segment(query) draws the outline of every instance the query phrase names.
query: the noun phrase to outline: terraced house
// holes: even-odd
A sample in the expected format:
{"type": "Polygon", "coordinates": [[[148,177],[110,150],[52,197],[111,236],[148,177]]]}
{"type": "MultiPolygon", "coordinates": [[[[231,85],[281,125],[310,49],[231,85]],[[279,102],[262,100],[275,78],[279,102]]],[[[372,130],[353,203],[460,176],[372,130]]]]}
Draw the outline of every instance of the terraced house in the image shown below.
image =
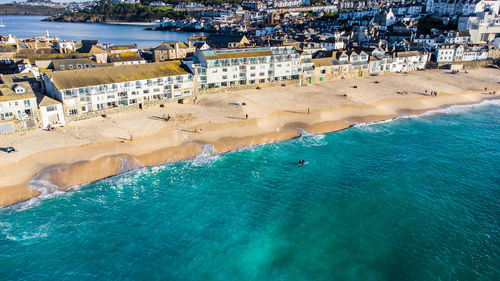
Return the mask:
{"type": "Polygon", "coordinates": [[[195,54],[194,61],[189,65],[192,71],[197,74],[198,79],[197,84],[199,89],[226,87],[241,85],[247,85],[287,80],[295,79],[299,79],[303,70],[300,55],[293,46],[282,46],[278,47],[271,47],[236,49],[225,49],[198,51],[195,54]]]}
{"type": "Polygon", "coordinates": [[[89,115],[93,112],[102,111],[121,107],[136,106],[140,107],[156,101],[193,95],[193,88],[194,77],[184,66],[180,61],[171,61],[136,65],[126,65],[87,69],[52,72],[43,74],[43,82],[48,96],[63,103],[65,113],[69,120],[83,118],[83,115],[89,115]]]}
{"type": "Polygon", "coordinates": [[[0,84],[0,134],[13,132],[35,126],[36,123],[37,105],[36,97],[28,82],[19,82],[15,83],[4,83],[0,84]]]}

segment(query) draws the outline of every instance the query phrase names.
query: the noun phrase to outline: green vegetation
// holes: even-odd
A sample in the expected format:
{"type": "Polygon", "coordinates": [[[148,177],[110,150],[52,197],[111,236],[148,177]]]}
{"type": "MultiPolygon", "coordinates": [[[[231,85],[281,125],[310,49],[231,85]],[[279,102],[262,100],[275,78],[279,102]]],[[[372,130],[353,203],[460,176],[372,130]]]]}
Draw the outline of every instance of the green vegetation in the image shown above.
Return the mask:
{"type": "Polygon", "coordinates": [[[441,30],[455,30],[458,28],[456,19],[455,21],[450,21],[447,25],[443,24],[443,22],[441,18],[434,17],[430,15],[429,15],[420,19],[418,23],[418,32],[421,33],[427,34],[431,33],[431,29],[435,28],[441,30]]]}
{"type": "Polygon", "coordinates": [[[338,19],[339,16],[338,13],[324,13],[324,15],[319,19],[322,20],[333,20],[338,19]]]}
{"type": "Polygon", "coordinates": [[[40,6],[25,5],[15,4],[0,4],[0,14],[7,15],[54,15],[62,12],[64,10],[61,8],[57,8],[40,5],[40,6]]]}
{"type": "Polygon", "coordinates": [[[52,21],[88,22],[95,22],[95,23],[111,21],[138,22],[148,22],[166,17],[176,19],[184,17],[187,13],[183,12],[174,12],[171,7],[161,6],[146,6],[139,4],[116,4],[102,3],[89,10],[65,13],[48,18],[45,20],[52,21]]]}

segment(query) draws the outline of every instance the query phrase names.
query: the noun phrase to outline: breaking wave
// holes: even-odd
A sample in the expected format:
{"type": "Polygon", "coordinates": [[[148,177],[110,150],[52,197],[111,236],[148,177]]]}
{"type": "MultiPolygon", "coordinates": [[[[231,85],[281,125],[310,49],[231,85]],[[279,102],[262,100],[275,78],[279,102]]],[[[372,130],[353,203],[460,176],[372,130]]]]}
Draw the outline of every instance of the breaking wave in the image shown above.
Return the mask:
{"type": "Polygon", "coordinates": [[[306,147],[321,146],[325,145],[328,143],[323,139],[325,138],[325,134],[311,134],[302,129],[298,129],[301,135],[295,140],[299,143],[306,147]]]}
{"type": "Polygon", "coordinates": [[[213,145],[211,144],[205,144],[201,153],[195,158],[189,161],[192,167],[193,166],[202,166],[213,163],[214,162],[220,158],[220,153],[216,151],[213,145]]]}
{"type": "Polygon", "coordinates": [[[483,107],[488,106],[500,106],[500,99],[490,99],[488,100],[484,100],[478,103],[463,105],[454,105],[444,108],[434,110],[430,110],[418,115],[407,115],[386,120],[379,121],[373,122],[367,122],[357,123],[353,126],[357,128],[365,129],[370,126],[380,124],[388,123],[396,120],[403,119],[409,119],[422,117],[435,115],[440,114],[453,114],[464,113],[474,109],[483,107]]]}

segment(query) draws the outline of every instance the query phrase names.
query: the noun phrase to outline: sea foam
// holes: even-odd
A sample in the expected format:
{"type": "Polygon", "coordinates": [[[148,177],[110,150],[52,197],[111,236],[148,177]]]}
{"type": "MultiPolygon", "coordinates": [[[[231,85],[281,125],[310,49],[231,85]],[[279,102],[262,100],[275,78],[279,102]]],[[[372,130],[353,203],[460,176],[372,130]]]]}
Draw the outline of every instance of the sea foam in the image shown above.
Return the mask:
{"type": "Polygon", "coordinates": [[[399,117],[394,118],[380,121],[372,122],[367,122],[357,123],[352,127],[361,128],[365,128],[369,126],[388,123],[396,120],[403,119],[410,119],[423,117],[441,114],[455,114],[464,113],[474,109],[483,107],[488,106],[500,106],[500,99],[490,99],[488,100],[484,100],[478,103],[462,105],[454,105],[444,108],[434,110],[430,110],[425,112],[421,114],[413,115],[406,115],[399,117]]]}

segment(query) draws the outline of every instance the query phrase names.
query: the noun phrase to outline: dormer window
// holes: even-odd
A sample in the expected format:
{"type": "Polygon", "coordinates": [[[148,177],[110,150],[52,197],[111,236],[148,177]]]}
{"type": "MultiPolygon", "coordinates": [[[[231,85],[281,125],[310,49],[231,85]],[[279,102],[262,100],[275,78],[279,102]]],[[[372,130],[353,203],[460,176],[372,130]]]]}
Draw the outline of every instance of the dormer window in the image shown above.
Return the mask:
{"type": "Polygon", "coordinates": [[[24,87],[17,85],[16,84],[13,88],[16,94],[24,94],[26,91],[24,87]]]}

